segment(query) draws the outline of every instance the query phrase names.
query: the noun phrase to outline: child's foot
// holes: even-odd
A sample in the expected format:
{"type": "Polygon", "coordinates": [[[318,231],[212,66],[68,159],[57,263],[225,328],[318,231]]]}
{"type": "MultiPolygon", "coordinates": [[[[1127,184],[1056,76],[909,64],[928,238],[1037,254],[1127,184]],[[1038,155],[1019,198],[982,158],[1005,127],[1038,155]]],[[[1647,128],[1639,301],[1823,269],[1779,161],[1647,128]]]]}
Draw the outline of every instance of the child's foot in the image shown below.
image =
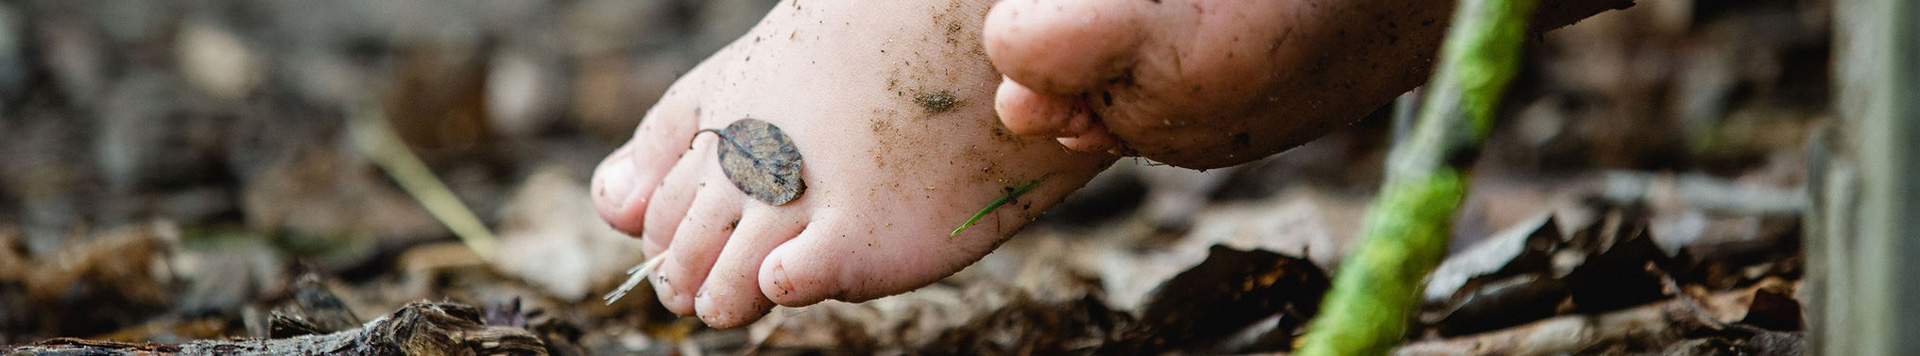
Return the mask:
{"type": "Polygon", "coordinates": [[[630,142],[607,158],[595,173],[593,193],[602,216],[620,231],[643,236],[648,256],[666,254],[651,280],[662,303],[679,314],[694,313],[715,327],[740,326],[757,319],[775,304],[801,306],[829,299],[859,301],[900,293],[930,284],[980,259],[1007,237],[1114,161],[1112,155],[1067,151],[1051,139],[1011,135],[993,114],[993,94],[1000,78],[988,62],[977,35],[988,1],[785,1],[748,34],[683,76],[647,114],[630,142]],[[717,136],[696,131],[722,128],[745,117],[768,121],[790,136],[803,157],[804,193],[790,203],[775,207],[746,196],[723,175],[716,157],[717,136]],[[953,237],[949,233],[1010,190],[1036,180],[1045,181],[953,237]]]}
{"type": "MultiPolygon", "coordinates": [[[[1122,1],[1074,0],[1009,0],[996,5],[986,20],[986,47],[993,62],[1007,77],[995,101],[1003,122],[1018,134],[1057,137],[1062,144],[1078,150],[1134,154],[1181,167],[1214,168],[1252,161],[1298,145],[1358,119],[1425,80],[1454,4],[1450,1],[1325,0],[1264,1],[1160,0],[1122,1]]],[[[1543,0],[1535,28],[1552,29],[1611,8],[1631,5],[1631,0],[1543,0]]]]}

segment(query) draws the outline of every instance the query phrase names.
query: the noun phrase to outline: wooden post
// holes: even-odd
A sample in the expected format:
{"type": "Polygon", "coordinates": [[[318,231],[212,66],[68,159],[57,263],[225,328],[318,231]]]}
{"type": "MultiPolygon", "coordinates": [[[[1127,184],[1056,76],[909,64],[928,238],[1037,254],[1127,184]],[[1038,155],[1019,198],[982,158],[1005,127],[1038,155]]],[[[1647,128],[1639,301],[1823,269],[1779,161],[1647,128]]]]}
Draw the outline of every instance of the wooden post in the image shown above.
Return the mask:
{"type": "Polygon", "coordinates": [[[1914,23],[1920,5],[1904,0],[1842,0],[1835,2],[1834,105],[1840,120],[1810,143],[1809,189],[1815,200],[1806,225],[1809,278],[1802,295],[1807,299],[1813,351],[1824,355],[1897,355],[1920,354],[1920,151],[1920,84],[1920,24],[1914,23]]]}

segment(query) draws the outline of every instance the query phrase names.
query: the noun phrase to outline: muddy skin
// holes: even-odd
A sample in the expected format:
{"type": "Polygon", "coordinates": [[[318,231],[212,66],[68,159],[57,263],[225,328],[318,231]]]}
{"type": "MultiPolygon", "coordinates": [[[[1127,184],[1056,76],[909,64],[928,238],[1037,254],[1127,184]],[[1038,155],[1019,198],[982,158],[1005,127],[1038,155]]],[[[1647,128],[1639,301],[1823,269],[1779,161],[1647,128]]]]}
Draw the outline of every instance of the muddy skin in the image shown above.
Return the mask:
{"type": "MultiPolygon", "coordinates": [[[[1079,100],[1119,143],[1118,153],[1134,154],[1177,166],[1199,169],[1225,167],[1255,160],[1295,147],[1359,119],[1427,79],[1453,6],[1453,1],[1411,2],[1380,0],[1309,0],[1274,4],[1282,7],[1247,13],[1245,4],[1200,0],[1167,0],[1146,5],[1146,11],[1168,13],[1133,24],[1150,28],[1129,41],[1134,44],[1121,57],[1085,63],[1096,80],[1082,81],[1046,72],[1058,69],[1021,65],[1044,55],[996,42],[1021,43],[1018,37],[1042,36],[1036,33],[1005,32],[1003,37],[988,37],[989,45],[998,50],[993,59],[1011,79],[1042,94],[1079,100]],[[1271,28],[1244,24],[1287,24],[1271,28]],[[1171,26],[1182,31],[1160,31],[1171,26]]],[[[1557,28],[1606,10],[1631,5],[1631,0],[1545,0],[1536,16],[1536,31],[1557,28]]],[[[1046,6],[1010,7],[998,18],[1053,17],[1046,6]]]]}
{"type": "Polygon", "coordinates": [[[942,91],[943,92],[923,93],[915,96],[913,101],[925,109],[928,114],[935,114],[945,112],[951,109],[959,104],[959,99],[955,98],[952,94],[942,91]]]}

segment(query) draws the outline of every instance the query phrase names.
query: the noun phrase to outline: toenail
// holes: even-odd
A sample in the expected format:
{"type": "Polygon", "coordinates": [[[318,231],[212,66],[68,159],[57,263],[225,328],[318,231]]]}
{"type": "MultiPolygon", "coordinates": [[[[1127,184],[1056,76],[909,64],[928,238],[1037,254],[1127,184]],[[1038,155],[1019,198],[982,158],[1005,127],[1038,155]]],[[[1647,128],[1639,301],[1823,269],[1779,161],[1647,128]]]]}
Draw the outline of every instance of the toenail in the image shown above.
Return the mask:
{"type": "Polygon", "coordinates": [[[794,289],[784,270],[784,266],[775,266],[773,273],[773,283],[780,291],[781,295],[786,295],[791,293],[794,289]]]}
{"type": "Polygon", "coordinates": [[[716,324],[730,319],[730,313],[721,312],[716,314],[708,315],[702,315],[701,318],[704,321],[710,324],[716,324]]]}
{"type": "Polygon", "coordinates": [[[599,193],[603,199],[611,200],[615,209],[623,208],[633,198],[632,194],[636,192],[633,187],[636,174],[631,163],[627,162],[616,162],[603,168],[596,177],[601,188],[599,193]]]}

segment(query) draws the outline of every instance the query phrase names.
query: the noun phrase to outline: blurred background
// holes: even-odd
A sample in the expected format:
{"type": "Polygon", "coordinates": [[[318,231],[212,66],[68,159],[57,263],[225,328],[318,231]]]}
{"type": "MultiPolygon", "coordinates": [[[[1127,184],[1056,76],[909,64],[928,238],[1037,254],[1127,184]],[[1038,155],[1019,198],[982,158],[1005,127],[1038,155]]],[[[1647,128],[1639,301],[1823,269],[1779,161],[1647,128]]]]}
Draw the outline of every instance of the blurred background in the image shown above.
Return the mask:
{"type": "MultiPolygon", "coordinates": [[[[975,352],[986,350],[1080,350],[1125,342],[1168,349],[1249,352],[1285,348],[1260,335],[1288,335],[1298,323],[1213,320],[1205,312],[1184,321],[1144,311],[1152,304],[1191,301],[1152,290],[1225,248],[1288,255],[1330,269],[1347,249],[1380,176],[1380,160],[1397,131],[1392,108],[1294,151],[1238,167],[1197,173],[1129,158],[980,264],[921,292],[859,305],[832,303],[801,311],[780,309],[768,320],[745,330],[711,330],[661,311],[646,287],[612,307],[598,301],[641,258],[637,242],[607,228],[590,206],[585,183],[597,161],[628,137],[647,109],[680,74],[751,27],[773,0],[221,0],[131,1],[0,0],[0,346],[59,336],[170,342],[237,336],[267,336],[274,316],[319,313],[369,321],[409,301],[442,299],[525,315],[519,322],[562,354],[650,354],[784,350],[975,352]],[[500,236],[498,253],[482,257],[464,247],[354,143],[350,118],[370,112],[389,119],[395,132],[459,198],[500,236]],[[338,300],[335,312],[306,311],[310,291],[338,300]],[[1158,343],[1126,338],[1162,324],[1158,343]],[[1217,325],[1184,335],[1163,325],[1217,325]],[[1252,334],[1236,342],[1198,335],[1252,334]]],[[[1680,260],[1675,279],[1712,292],[1798,284],[1807,138],[1829,120],[1830,4],[1823,0],[1644,0],[1628,10],[1608,12],[1537,38],[1476,173],[1474,191],[1456,224],[1455,250],[1464,251],[1505,231],[1559,230],[1574,236],[1607,223],[1639,226],[1666,259],[1680,260]]],[[[1669,291],[1613,302],[1629,306],[1673,296],[1669,291]]],[[[1453,329],[1496,330],[1535,318],[1453,329]]],[[[1539,318],[1601,310],[1550,308],[1539,318]]],[[[1429,300],[1445,310],[1450,289],[1429,300]]]]}

